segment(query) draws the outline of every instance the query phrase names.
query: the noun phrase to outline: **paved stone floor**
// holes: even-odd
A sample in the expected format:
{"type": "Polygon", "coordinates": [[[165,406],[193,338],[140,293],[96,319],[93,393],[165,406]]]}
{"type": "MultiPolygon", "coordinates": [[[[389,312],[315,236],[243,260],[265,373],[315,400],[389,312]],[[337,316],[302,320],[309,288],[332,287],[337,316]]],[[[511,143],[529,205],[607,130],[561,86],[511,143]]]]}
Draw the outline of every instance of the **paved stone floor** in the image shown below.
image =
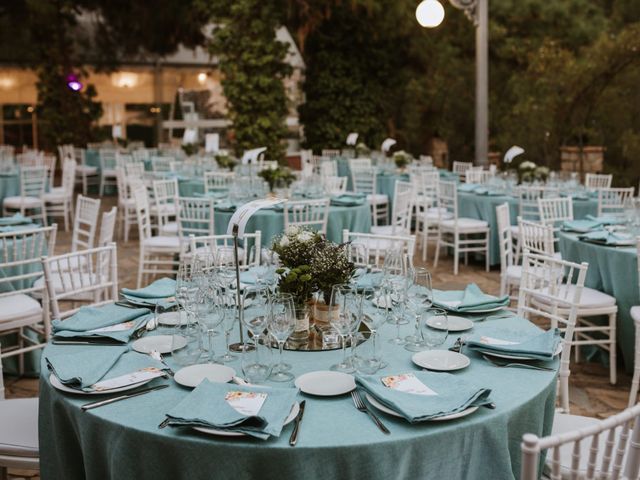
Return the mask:
{"type": "MultiPolygon", "coordinates": [[[[610,386],[608,379],[608,369],[601,364],[585,362],[571,365],[570,388],[571,413],[601,418],[605,418],[625,408],[627,404],[631,378],[619,369],[618,382],[616,386],[610,386]]],[[[468,283],[475,282],[485,292],[499,294],[499,271],[495,268],[486,273],[483,264],[471,263],[467,266],[461,265],[459,275],[454,277],[451,259],[444,256],[437,269],[433,269],[433,258],[434,248],[430,248],[430,257],[426,265],[417,254],[415,258],[415,264],[429,268],[432,272],[434,288],[443,289],[463,289],[468,283]]],[[[132,238],[126,243],[118,239],[118,272],[121,287],[135,287],[138,261],[138,250],[137,231],[132,230],[132,238]]],[[[33,397],[38,395],[38,380],[31,378],[19,378],[4,376],[7,398],[33,397]]],[[[60,232],[57,239],[56,253],[63,253],[70,243],[70,232],[60,232]]],[[[106,210],[115,204],[115,197],[107,197],[103,202],[102,209],[106,210]]],[[[38,478],[25,472],[13,472],[17,477],[38,478]]]]}

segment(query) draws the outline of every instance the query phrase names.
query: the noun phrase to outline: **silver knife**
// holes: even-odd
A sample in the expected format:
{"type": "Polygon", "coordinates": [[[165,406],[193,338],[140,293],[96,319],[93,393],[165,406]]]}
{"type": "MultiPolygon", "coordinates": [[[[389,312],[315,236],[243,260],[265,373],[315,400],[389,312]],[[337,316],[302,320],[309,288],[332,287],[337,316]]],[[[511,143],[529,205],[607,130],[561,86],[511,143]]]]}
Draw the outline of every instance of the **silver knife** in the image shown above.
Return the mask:
{"type": "Polygon", "coordinates": [[[157,386],[148,388],[131,393],[115,397],[105,400],[98,401],[85,404],[80,408],[84,411],[113,403],[119,401],[145,394],[157,390],[163,389],[168,387],[168,384],[165,384],[157,386]]]}
{"type": "Polygon", "coordinates": [[[299,426],[303,418],[306,401],[304,400],[300,403],[298,415],[296,416],[294,428],[291,434],[289,441],[290,446],[295,446],[297,442],[298,434],[299,430],[299,426]]]}

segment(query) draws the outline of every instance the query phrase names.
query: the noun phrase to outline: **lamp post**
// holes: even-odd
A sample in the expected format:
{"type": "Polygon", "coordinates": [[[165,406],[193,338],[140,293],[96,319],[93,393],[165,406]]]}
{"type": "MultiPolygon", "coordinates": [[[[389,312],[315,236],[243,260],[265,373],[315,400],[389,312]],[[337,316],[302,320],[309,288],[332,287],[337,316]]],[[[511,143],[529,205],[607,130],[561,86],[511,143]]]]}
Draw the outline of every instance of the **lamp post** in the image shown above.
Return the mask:
{"type": "MultiPolygon", "coordinates": [[[[476,29],[476,85],[475,134],[475,165],[484,165],[488,164],[488,35],[488,0],[449,0],[450,4],[459,9],[463,10],[468,18],[473,22],[476,29]]],[[[416,17],[421,26],[428,28],[435,28],[444,20],[444,8],[438,0],[423,0],[416,9],[416,17]]]]}

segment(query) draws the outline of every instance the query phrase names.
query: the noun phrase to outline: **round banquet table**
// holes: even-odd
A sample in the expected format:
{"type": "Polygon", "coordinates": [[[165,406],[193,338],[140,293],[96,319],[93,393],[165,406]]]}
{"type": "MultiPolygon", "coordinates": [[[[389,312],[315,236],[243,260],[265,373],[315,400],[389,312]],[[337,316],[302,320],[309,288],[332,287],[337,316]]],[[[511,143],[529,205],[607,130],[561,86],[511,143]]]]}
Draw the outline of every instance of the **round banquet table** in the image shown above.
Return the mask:
{"type": "MultiPolygon", "coordinates": [[[[519,213],[519,201],[517,197],[509,195],[483,195],[470,192],[466,192],[458,191],[458,213],[459,217],[467,217],[486,221],[489,225],[490,231],[490,265],[500,265],[500,260],[499,243],[496,211],[496,207],[507,202],[510,208],[510,217],[512,225],[517,225],[517,217],[519,213]]],[[[574,219],[582,219],[589,215],[597,215],[597,199],[573,199],[574,219]]]]}
{"type": "MultiPolygon", "coordinates": [[[[306,399],[306,408],[296,448],[287,445],[293,425],[286,426],[280,437],[267,440],[221,437],[198,433],[187,428],[156,428],[165,419],[165,413],[184,398],[190,391],[171,380],[157,379],[152,384],[169,383],[168,388],[85,412],[80,411],[80,405],[98,398],[60,392],[51,386],[46,374],[40,378],[40,466],[42,479],[151,479],[200,478],[243,479],[390,479],[514,479],[519,477],[521,437],[527,432],[543,435],[549,434],[554,415],[556,372],[494,367],[472,352],[465,352],[471,359],[471,366],[453,373],[480,387],[491,388],[495,409],[482,408],[466,417],[448,421],[411,424],[402,419],[378,413],[392,434],[381,433],[368,416],[356,410],[349,395],[334,397],[314,397],[299,393],[299,400],[306,399]]],[[[293,365],[292,373],[297,376],[305,372],[327,369],[339,360],[341,351],[323,352],[285,352],[285,360],[293,365]]],[[[381,344],[388,366],[378,374],[385,375],[416,371],[409,352],[386,341],[396,327],[385,326],[382,330],[381,344]]],[[[523,329],[538,329],[524,319],[511,318],[480,322],[474,328],[481,332],[484,326],[517,325],[523,329]]],[[[409,334],[413,326],[403,326],[402,335],[409,334]]],[[[239,361],[231,363],[241,376],[239,361]]],[[[165,361],[176,370],[169,356],[165,361]]],[[[455,340],[451,334],[448,345],[455,340]]],[[[549,365],[558,367],[557,360],[549,365]]]]}
{"type": "Polygon", "coordinates": [[[577,234],[565,232],[559,232],[559,247],[563,259],[575,262],[588,262],[589,266],[585,282],[586,286],[606,293],[616,298],[618,308],[617,321],[617,344],[622,353],[625,369],[629,373],[633,373],[634,356],[635,328],[633,320],[630,315],[630,307],[640,304],[640,296],[638,286],[637,255],[636,247],[617,247],[600,245],[579,240],[577,234]]]}

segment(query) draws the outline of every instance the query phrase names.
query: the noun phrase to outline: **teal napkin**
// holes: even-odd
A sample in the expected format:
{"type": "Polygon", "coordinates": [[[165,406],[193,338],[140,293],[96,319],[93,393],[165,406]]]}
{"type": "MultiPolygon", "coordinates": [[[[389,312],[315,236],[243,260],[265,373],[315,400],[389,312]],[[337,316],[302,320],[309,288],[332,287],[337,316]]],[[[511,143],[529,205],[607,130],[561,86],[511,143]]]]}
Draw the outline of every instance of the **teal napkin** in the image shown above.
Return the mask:
{"type": "Polygon", "coordinates": [[[492,390],[470,384],[458,377],[450,374],[417,371],[412,373],[425,385],[436,393],[436,395],[424,395],[402,392],[389,388],[382,384],[380,375],[356,375],[356,384],[384,405],[400,414],[411,423],[416,423],[463,411],[472,406],[478,406],[491,403],[489,396],[492,390]]]}
{"type": "Polygon", "coordinates": [[[251,269],[247,270],[240,273],[240,282],[243,283],[250,285],[253,285],[257,283],[257,277],[255,272],[251,269]]]}
{"type": "Polygon", "coordinates": [[[147,355],[132,351],[126,346],[73,346],[75,347],[50,345],[46,348],[45,360],[48,367],[62,383],[70,387],[85,391],[92,391],[90,387],[98,381],[111,379],[143,369],[153,367],[162,370],[166,368],[164,364],[147,355]]]}
{"type": "Polygon", "coordinates": [[[169,278],[162,278],[143,288],[135,290],[124,288],[120,292],[129,297],[136,297],[140,299],[152,299],[150,300],[165,299],[168,297],[175,296],[176,290],[176,280],[169,278]]]}
{"type": "Polygon", "coordinates": [[[449,291],[433,290],[434,301],[433,302],[434,306],[455,312],[462,313],[472,313],[478,311],[482,311],[500,307],[506,307],[509,303],[509,299],[508,295],[497,297],[483,293],[477,285],[474,283],[467,286],[464,291],[449,291]]]}
{"type": "Polygon", "coordinates": [[[357,281],[356,286],[358,289],[369,288],[373,287],[375,282],[379,285],[384,275],[383,272],[371,272],[357,277],[357,281]]]}
{"type": "Polygon", "coordinates": [[[603,225],[615,225],[622,224],[625,222],[622,219],[609,216],[601,216],[597,217],[589,214],[585,216],[586,219],[597,222],[603,225]]]}
{"type": "Polygon", "coordinates": [[[82,337],[98,337],[109,338],[126,343],[135,331],[148,321],[150,317],[148,309],[144,308],[133,309],[113,304],[109,304],[99,307],[83,307],[74,315],[64,320],[55,319],[52,323],[52,329],[55,337],[73,338],[82,337]],[[92,332],[94,330],[113,326],[125,322],[132,322],[131,327],[125,330],[114,331],[92,332]]]}
{"type": "Polygon", "coordinates": [[[588,242],[612,246],[631,246],[635,245],[635,239],[631,236],[618,234],[604,230],[600,230],[583,234],[579,236],[579,239],[588,242]]]}
{"type": "Polygon", "coordinates": [[[482,334],[475,334],[469,337],[466,341],[468,348],[479,352],[500,353],[508,354],[525,357],[536,360],[551,360],[556,352],[558,345],[562,340],[559,331],[555,329],[533,335],[530,333],[512,329],[497,328],[495,329],[483,329],[482,334]],[[506,345],[488,345],[482,340],[488,337],[515,343],[506,345]]]}
{"type": "Polygon", "coordinates": [[[348,194],[343,194],[336,196],[332,197],[330,203],[335,206],[353,206],[362,205],[366,199],[361,196],[355,196],[348,194]]]}
{"type": "Polygon", "coordinates": [[[0,217],[0,226],[11,226],[15,225],[28,224],[32,223],[32,219],[25,217],[21,213],[17,213],[10,217],[0,217]]]}
{"type": "Polygon", "coordinates": [[[215,383],[206,380],[201,383],[186,397],[167,413],[170,426],[195,426],[208,427],[242,433],[265,440],[272,436],[278,437],[282,430],[284,422],[289,415],[294,404],[298,390],[293,388],[274,388],[215,383]],[[230,392],[257,392],[266,393],[267,397],[256,416],[246,416],[238,412],[227,403],[225,396],[230,392]]]}
{"type": "Polygon", "coordinates": [[[579,220],[564,221],[562,228],[562,230],[583,233],[602,228],[603,224],[602,222],[597,221],[589,219],[583,219],[579,220]]]}

